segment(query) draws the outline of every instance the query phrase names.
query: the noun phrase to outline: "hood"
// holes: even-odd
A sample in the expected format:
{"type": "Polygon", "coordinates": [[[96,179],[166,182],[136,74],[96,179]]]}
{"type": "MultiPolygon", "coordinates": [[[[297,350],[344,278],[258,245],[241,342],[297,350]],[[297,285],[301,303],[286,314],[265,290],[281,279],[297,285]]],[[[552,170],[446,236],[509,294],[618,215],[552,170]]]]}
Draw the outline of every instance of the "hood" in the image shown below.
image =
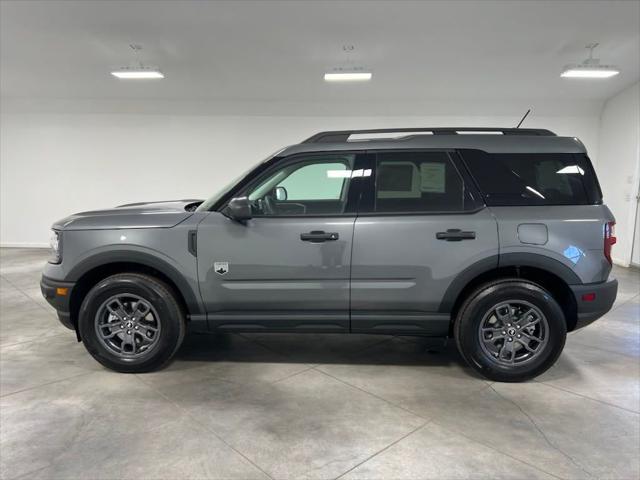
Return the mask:
{"type": "Polygon", "coordinates": [[[59,230],[84,230],[107,229],[154,228],[170,228],[180,223],[191,216],[202,200],[188,199],[184,200],[177,200],[127,204],[110,209],[90,211],[77,213],[56,222],[52,228],[59,230]]]}

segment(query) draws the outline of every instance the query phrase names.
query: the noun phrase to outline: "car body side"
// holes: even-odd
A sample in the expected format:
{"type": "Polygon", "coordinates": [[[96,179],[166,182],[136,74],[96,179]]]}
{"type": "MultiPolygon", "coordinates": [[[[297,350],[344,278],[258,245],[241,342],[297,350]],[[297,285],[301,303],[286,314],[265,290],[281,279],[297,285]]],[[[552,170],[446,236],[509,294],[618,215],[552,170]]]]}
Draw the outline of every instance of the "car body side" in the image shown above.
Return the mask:
{"type": "MultiPolygon", "coordinates": [[[[447,335],[462,300],[480,283],[503,277],[520,277],[542,284],[562,305],[569,331],[586,325],[610,310],[617,291],[617,281],[609,277],[611,266],[603,254],[602,226],[614,217],[605,205],[530,206],[522,207],[485,205],[472,212],[449,215],[418,214],[398,216],[352,216],[354,227],[352,252],[347,259],[351,270],[346,283],[349,290],[349,332],[447,335]],[[386,265],[390,267],[415,262],[417,284],[406,287],[388,271],[375,288],[358,278],[358,272],[386,265]],[[447,246],[448,251],[434,251],[431,256],[420,254],[437,230],[448,229],[447,221],[453,227],[463,223],[480,232],[479,242],[432,242],[431,249],[447,246]],[[375,320],[376,308],[393,309],[393,302],[413,303],[416,317],[390,323],[387,319],[375,320]],[[411,252],[393,247],[398,238],[408,240],[411,252]],[[595,300],[584,301],[584,296],[595,292],[595,300]],[[378,303],[366,304],[372,295],[378,303]],[[389,246],[383,252],[379,245],[389,246]]],[[[54,227],[62,232],[63,258],[60,264],[46,264],[43,274],[42,290],[66,326],[76,330],[78,314],[83,297],[97,281],[111,274],[128,270],[149,273],[161,278],[173,289],[190,321],[210,330],[226,325],[204,300],[202,290],[207,273],[198,261],[198,254],[203,247],[199,229],[204,221],[226,228],[243,229],[221,213],[224,203],[245,183],[245,179],[223,196],[211,211],[185,211],[190,201],[127,206],[123,208],[75,215],[57,223],[54,227]],[[66,295],[57,295],[58,288],[66,288],[66,295]]],[[[427,146],[419,139],[409,139],[399,147],[397,142],[352,142],[348,144],[298,145],[286,149],[257,168],[261,171],[293,155],[312,152],[418,149],[454,149],[473,148],[509,152],[586,153],[579,140],[562,137],[523,137],[520,142],[505,142],[482,134],[452,139],[445,136],[429,139],[427,146]]],[[[282,331],[313,331],[283,324],[282,331]]],[[[250,331],[252,326],[245,324],[243,331],[250,331]]]]}

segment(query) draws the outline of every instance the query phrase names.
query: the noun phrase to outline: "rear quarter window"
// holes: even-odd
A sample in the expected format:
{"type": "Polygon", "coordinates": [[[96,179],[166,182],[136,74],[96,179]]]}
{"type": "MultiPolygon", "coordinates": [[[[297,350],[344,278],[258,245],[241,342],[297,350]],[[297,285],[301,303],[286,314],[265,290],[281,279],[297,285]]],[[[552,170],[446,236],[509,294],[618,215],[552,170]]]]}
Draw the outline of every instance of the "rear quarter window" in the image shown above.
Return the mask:
{"type": "Polygon", "coordinates": [[[602,202],[600,190],[591,164],[586,155],[568,154],[533,154],[511,153],[490,154],[477,150],[465,150],[461,153],[468,168],[483,194],[487,205],[579,205],[598,204],[602,202]]]}

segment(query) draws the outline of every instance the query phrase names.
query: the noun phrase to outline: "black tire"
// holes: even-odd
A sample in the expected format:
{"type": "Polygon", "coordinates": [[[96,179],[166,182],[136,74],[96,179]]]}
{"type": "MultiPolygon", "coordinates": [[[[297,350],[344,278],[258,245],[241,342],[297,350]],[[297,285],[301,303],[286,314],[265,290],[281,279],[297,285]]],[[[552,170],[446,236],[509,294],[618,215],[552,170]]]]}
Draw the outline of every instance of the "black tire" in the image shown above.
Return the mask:
{"type": "Polygon", "coordinates": [[[108,277],[98,282],[85,297],[80,308],[78,323],[79,334],[87,350],[96,360],[109,369],[124,373],[140,373],[153,371],[161,368],[167,364],[181,345],[186,331],[185,315],[170,287],[158,279],[149,275],[134,273],[123,273],[108,277]],[[118,355],[99,340],[96,325],[98,310],[111,298],[119,295],[134,295],[146,301],[157,313],[159,329],[152,348],[135,358],[128,358],[124,355],[118,355]]]}
{"type": "MultiPolygon", "coordinates": [[[[521,382],[540,375],[553,365],[563,350],[567,331],[565,318],[562,310],[551,294],[535,283],[519,279],[503,279],[486,284],[474,291],[461,306],[454,325],[454,333],[456,344],[461,355],[470,366],[482,375],[490,380],[504,382],[521,382]],[[490,352],[483,345],[480,332],[481,324],[486,325],[485,320],[495,306],[512,300],[532,305],[545,317],[548,327],[546,343],[540,342],[539,351],[531,358],[520,364],[504,365],[496,358],[502,354],[490,352]]],[[[498,340],[498,345],[504,344],[508,339],[498,340]]],[[[523,345],[517,346],[522,351],[523,345]]],[[[534,347],[539,344],[533,342],[534,347]]]]}

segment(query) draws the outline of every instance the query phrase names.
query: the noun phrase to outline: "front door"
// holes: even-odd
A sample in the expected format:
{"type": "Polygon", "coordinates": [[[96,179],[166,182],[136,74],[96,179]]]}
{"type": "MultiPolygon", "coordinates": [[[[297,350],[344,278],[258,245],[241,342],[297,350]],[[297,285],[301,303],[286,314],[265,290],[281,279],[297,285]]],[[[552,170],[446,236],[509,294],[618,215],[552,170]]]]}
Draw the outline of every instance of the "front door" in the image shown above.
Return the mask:
{"type": "Polygon", "coordinates": [[[251,202],[253,218],[243,223],[231,220],[219,212],[212,212],[199,224],[197,237],[199,282],[210,326],[217,329],[253,331],[267,329],[287,331],[349,331],[349,283],[353,229],[355,218],[353,203],[358,199],[351,179],[356,156],[352,153],[331,154],[298,156],[278,162],[236,196],[247,196],[251,202]]]}
{"type": "Polygon", "coordinates": [[[496,221],[465,179],[463,167],[458,164],[455,153],[443,151],[395,151],[378,153],[370,156],[374,172],[363,187],[362,200],[354,229],[351,294],[351,324],[353,332],[404,333],[440,336],[448,333],[452,300],[448,294],[454,279],[480,262],[489,268],[498,266],[498,242],[496,221]]]}

